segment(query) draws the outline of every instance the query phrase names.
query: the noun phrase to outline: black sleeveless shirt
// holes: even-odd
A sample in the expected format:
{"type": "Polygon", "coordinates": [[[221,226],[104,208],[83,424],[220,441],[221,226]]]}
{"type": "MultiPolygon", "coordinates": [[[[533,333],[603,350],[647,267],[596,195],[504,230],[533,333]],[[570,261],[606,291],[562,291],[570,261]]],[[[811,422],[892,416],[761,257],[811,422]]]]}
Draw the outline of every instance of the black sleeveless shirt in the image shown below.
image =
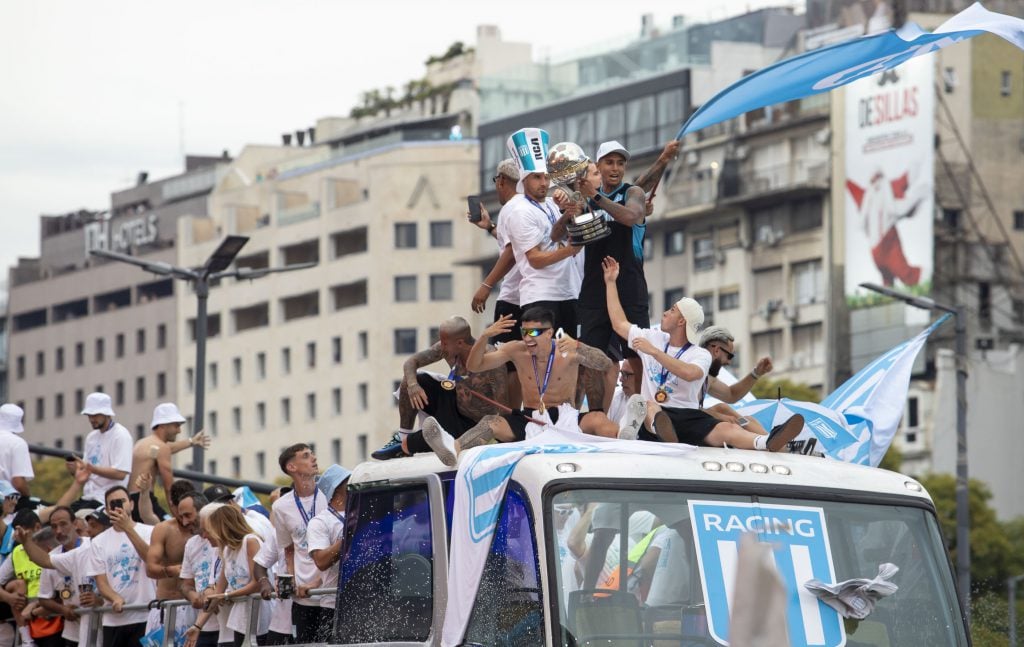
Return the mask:
{"type": "Polygon", "coordinates": [[[604,257],[611,256],[619,263],[620,269],[617,284],[620,301],[627,313],[632,309],[641,308],[646,311],[648,307],[648,292],[642,264],[634,252],[634,236],[633,227],[619,223],[603,209],[597,208],[607,200],[621,205],[625,203],[627,192],[632,185],[625,182],[609,194],[601,193],[603,199],[595,204],[590,202],[596,216],[604,217],[611,231],[610,235],[601,240],[588,244],[585,251],[584,274],[578,303],[580,307],[605,310],[607,306],[602,264],[604,257]]]}

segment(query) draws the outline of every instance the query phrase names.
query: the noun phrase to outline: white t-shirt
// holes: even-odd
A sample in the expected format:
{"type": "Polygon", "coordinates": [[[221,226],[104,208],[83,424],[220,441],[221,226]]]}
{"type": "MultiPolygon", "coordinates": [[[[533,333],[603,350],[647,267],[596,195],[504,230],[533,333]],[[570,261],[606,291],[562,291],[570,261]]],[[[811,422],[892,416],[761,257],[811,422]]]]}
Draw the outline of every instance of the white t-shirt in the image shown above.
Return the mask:
{"type": "MultiPolygon", "coordinates": [[[[40,579],[39,598],[44,599],[52,599],[56,593],[66,590],[70,592],[70,598],[59,597],[63,605],[80,607],[79,584],[93,584],[93,579],[85,574],[91,558],[91,543],[89,537],[82,537],[75,548],[67,552],[60,546],[49,552],[54,569],[44,569],[40,579]]],[[[65,639],[83,644],[87,637],[84,623],[76,620],[65,619],[62,635],[65,639]]]]}
{"type": "Polygon", "coordinates": [[[502,208],[502,213],[508,210],[509,229],[508,233],[521,277],[519,289],[520,295],[520,306],[540,301],[564,301],[578,298],[579,283],[574,278],[574,259],[567,258],[540,269],[533,268],[525,257],[528,251],[539,246],[542,251],[550,251],[560,247],[550,239],[552,227],[559,217],[559,210],[552,198],[547,198],[543,204],[539,205],[521,194],[517,194],[502,208]]]}
{"type": "MultiPolygon", "coordinates": [[[[228,592],[240,589],[251,581],[250,565],[246,546],[250,539],[254,539],[262,544],[258,534],[247,534],[238,550],[234,550],[226,547],[221,550],[221,556],[228,592]]],[[[228,613],[227,627],[239,633],[247,633],[249,626],[249,612],[250,604],[244,600],[232,604],[228,613]]],[[[261,635],[267,633],[269,626],[270,607],[268,601],[261,601],[260,606],[258,626],[256,634],[261,635]]]]}
{"type": "Polygon", "coordinates": [[[12,482],[14,477],[23,477],[30,480],[35,477],[26,441],[20,435],[4,430],[0,435],[0,479],[12,482]]]}
{"type": "Polygon", "coordinates": [[[246,521],[256,534],[260,536],[261,540],[265,543],[277,534],[273,525],[267,517],[255,510],[244,510],[244,516],[246,521]]]}
{"type": "Polygon", "coordinates": [[[676,530],[668,527],[661,527],[648,547],[648,551],[656,548],[660,550],[657,564],[646,600],[646,604],[651,607],[684,604],[687,600],[690,582],[690,575],[685,543],[676,530]]]}
{"type": "MultiPolygon", "coordinates": [[[[184,550],[180,573],[180,579],[193,579],[195,583],[195,591],[200,592],[209,587],[216,585],[216,578],[219,573],[220,561],[217,549],[212,546],[207,539],[196,534],[187,541],[184,550]]],[[[219,614],[213,614],[207,620],[203,627],[202,632],[215,631],[220,630],[219,614]]]]}
{"type": "MultiPolygon", "coordinates": [[[[698,409],[702,390],[711,364],[711,354],[705,349],[692,344],[678,357],[682,361],[699,366],[702,371],[701,377],[692,381],[686,381],[669,372],[666,374],[664,386],[669,398],[660,404],[665,407],[698,409]]],[[[641,386],[641,393],[647,401],[655,401],[655,395],[658,390],[664,367],[650,355],[640,352],[643,369],[643,378],[641,386]]],[[[653,346],[675,357],[681,348],[677,346],[666,346],[669,342],[669,334],[659,329],[640,328],[634,324],[630,328],[628,340],[631,348],[634,340],[639,337],[647,339],[653,346]]]]}
{"type": "Polygon", "coordinates": [[[133,439],[131,433],[119,423],[115,423],[106,431],[93,430],[86,438],[84,449],[84,461],[90,465],[114,468],[126,472],[125,477],[121,479],[111,479],[91,473],[83,488],[82,498],[103,502],[105,493],[111,487],[118,485],[127,487],[132,465],[132,455],[133,439]]]}
{"type": "MultiPolygon", "coordinates": [[[[287,566],[283,551],[278,548],[276,534],[264,542],[254,560],[268,570],[272,584],[276,589],[276,572],[286,572],[287,566]]],[[[290,636],[293,632],[291,613],[292,597],[284,600],[275,598],[271,600],[270,625],[270,630],[290,636]]]]}
{"type": "MultiPolygon", "coordinates": [[[[110,527],[92,540],[92,558],[86,572],[88,576],[105,575],[112,589],[125,600],[126,605],[147,604],[156,597],[155,581],[146,575],[145,565],[126,534],[110,527]]],[[[141,611],[125,611],[120,614],[110,613],[104,614],[103,626],[119,626],[147,622],[148,613],[145,609],[141,611]]],[[[136,523],[135,530],[145,542],[150,543],[154,526],[136,523]]]]}
{"type": "MultiPolygon", "coordinates": [[[[319,571],[308,553],[307,530],[307,523],[299,509],[294,490],[279,498],[273,505],[277,541],[281,551],[294,544],[295,586],[308,586],[319,577],[319,571]]],[[[327,508],[328,502],[325,496],[318,489],[310,496],[299,499],[308,519],[327,508]]],[[[306,606],[319,606],[319,599],[304,598],[295,600],[295,604],[306,606]]]]}
{"type": "Polygon", "coordinates": [[[607,417],[616,424],[620,423],[622,417],[625,412],[625,406],[628,399],[620,385],[616,385],[607,413],[607,417]]]}
{"type": "MultiPolygon", "coordinates": [[[[308,548],[310,552],[317,550],[326,550],[342,536],[344,529],[344,512],[337,513],[332,509],[328,508],[318,514],[310,521],[307,533],[308,548]]],[[[322,582],[319,588],[337,588],[339,579],[339,564],[335,563],[326,571],[322,571],[322,582]]],[[[335,609],[336,595],[325,595],[320,598],[321,607],[335,609]]]]}
{"type": "MultiPolygon", "coordinates": [[[[518,264],[514,264],[502,280],[497,299],[516,305],[520,305],[520,299],[519,288],[521,280],[521,274],[518,264]]],[[[506,210],[507,202],[499,213],[495,232],[499,254],[500,255],[510,243],[509,232],[509,223],[513,216],[511,210],[506,210]]]]}

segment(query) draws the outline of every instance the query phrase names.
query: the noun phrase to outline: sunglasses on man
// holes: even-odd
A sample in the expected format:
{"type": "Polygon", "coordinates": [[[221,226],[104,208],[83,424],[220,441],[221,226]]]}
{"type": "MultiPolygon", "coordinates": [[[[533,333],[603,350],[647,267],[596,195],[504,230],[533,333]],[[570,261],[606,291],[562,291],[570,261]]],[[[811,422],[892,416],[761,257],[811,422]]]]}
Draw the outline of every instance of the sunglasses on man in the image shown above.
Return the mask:
{"type": "Polygon", "coordinates": [[[731,361],[734,359],[735,355],[733,352],[728,351],[725,347],[720,344],[714,345],[725,354],[727,358],[731,361]]]}
{"type": "Polygon", "coordinates": [[[521,329],[523,337],[531,337],[536,338],[543,334],[550,329],[550,327],[532,328],[527,328],[525,327],[521,329]]]}

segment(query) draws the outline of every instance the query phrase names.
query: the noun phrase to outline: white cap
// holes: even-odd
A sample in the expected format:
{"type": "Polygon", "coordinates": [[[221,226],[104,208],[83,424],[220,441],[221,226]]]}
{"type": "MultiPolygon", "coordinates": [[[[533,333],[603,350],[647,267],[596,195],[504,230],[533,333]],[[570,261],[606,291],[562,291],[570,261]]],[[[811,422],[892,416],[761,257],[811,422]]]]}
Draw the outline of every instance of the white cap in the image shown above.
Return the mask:
{"type": "Polygon", "coordinates": [[[596,154],[595,163],[599,162],[606,155],[613,153],[620,153],[626,160],[630,160],[630,155],[626,148],[622,144],[615,140],[602,143],[599,147],[596,154]]]}
{"type": "Polygon", "coordinates": [[[186,419],[183,417],[175,403],[161,403],[155,407],[150,428],[152,429],[159,425],[171,423],[185,423],[186,419]]]}
{"type": "Polygon", "coordinates": [[[4,431],[21,434],[24,430],[22,422],[24,414],[23,410],[16,404],[7,403],[0,406],[0,431],[4,431]]]}
{"type": "Polygon", "coordinates": [[[104,393],[94,392],[87,396],[84,407],[82,411],[82,415],[104,415],[113,417],[115,414],[112,408],[112,404],[110,396],[104,393]]]}
{"type": "Polygon", "coordinates": [[[705,316],[701,305],[694,299],[688,297],[684,297],[676,302],[675,306],[686,321],[686,335],[689,342],[694,345],[700,345],[701,337],[700,329],[703,324],[705,316]]]}

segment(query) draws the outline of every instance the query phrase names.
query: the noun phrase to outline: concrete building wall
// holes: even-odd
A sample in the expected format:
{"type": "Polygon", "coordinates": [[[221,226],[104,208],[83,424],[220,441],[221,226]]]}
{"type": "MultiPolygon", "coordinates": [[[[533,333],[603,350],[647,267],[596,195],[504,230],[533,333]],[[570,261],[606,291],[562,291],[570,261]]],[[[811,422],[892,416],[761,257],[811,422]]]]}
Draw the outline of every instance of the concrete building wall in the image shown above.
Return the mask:
{"type": "MultiPolygon", "coordinates": [[[[193,241],[180,249],[179,263],[194,264],[206,258],[225,234],[242,234],[251,238],[239,256],[238,265],[258,262],[279,266],[307,259],[314,249],[320,264],[315,268],[270,276],[250,282],[227,280],[211,291],[209,315],[219,318],[220,333],[207,342],[207,429],[215,435],[206,468],[223,475],[270,481],[278,475],[276,459],[282,448],[296,442],[313,442],[323,462],[358,463],[387,439],[399,422],[392,394],[407,356],[434,343],[434,330],[443,319],[454,314],[470,316],[469,298],[481,279],[478,268],[458,265],[461,258],[492,251],[493,241],[464,222],[465,196],[475,191],[479,147],[475,139],[458,142],[409,143],[285,172],[270,180],[267,170],[276,164],[268,150],[244,151],[234,163],[250,178],[261,176],[265,180],[246,184],[236,172],[211,195],[209,220],[185,219],[180,224],[180,236],[193,241]],[[396,248],[397,225],[416,227],[415,247],[396,248]],[[398,276],[415,284],[415,298],[396,303],[396,280],[398,276]],[[365,228],[365,246],[335,248],[338,240],[365,228]],[[253,311],[266,303],[266,323],[243,330],[253,311]],[[398,330],[415,332],[408,348],[395,347],[398,330]],[[432,226],[450,233],[450,241],[431,241],[432,226]],[[311,295],[307,304],[287,300],[300,295],[311,295]],[[365,293],[350,287],[365,280],[365,293]],[[348,291],[340,303],[336,287],[348,291]]],[[[189,323],[195,316],[195,297],[183,292],[178,295],[182,368],[176,377],[184,411],[193,410],[194,344],[189,323]]],[[[481,317],[470,317],[475,330],[480,330],[481,317]]]]}

